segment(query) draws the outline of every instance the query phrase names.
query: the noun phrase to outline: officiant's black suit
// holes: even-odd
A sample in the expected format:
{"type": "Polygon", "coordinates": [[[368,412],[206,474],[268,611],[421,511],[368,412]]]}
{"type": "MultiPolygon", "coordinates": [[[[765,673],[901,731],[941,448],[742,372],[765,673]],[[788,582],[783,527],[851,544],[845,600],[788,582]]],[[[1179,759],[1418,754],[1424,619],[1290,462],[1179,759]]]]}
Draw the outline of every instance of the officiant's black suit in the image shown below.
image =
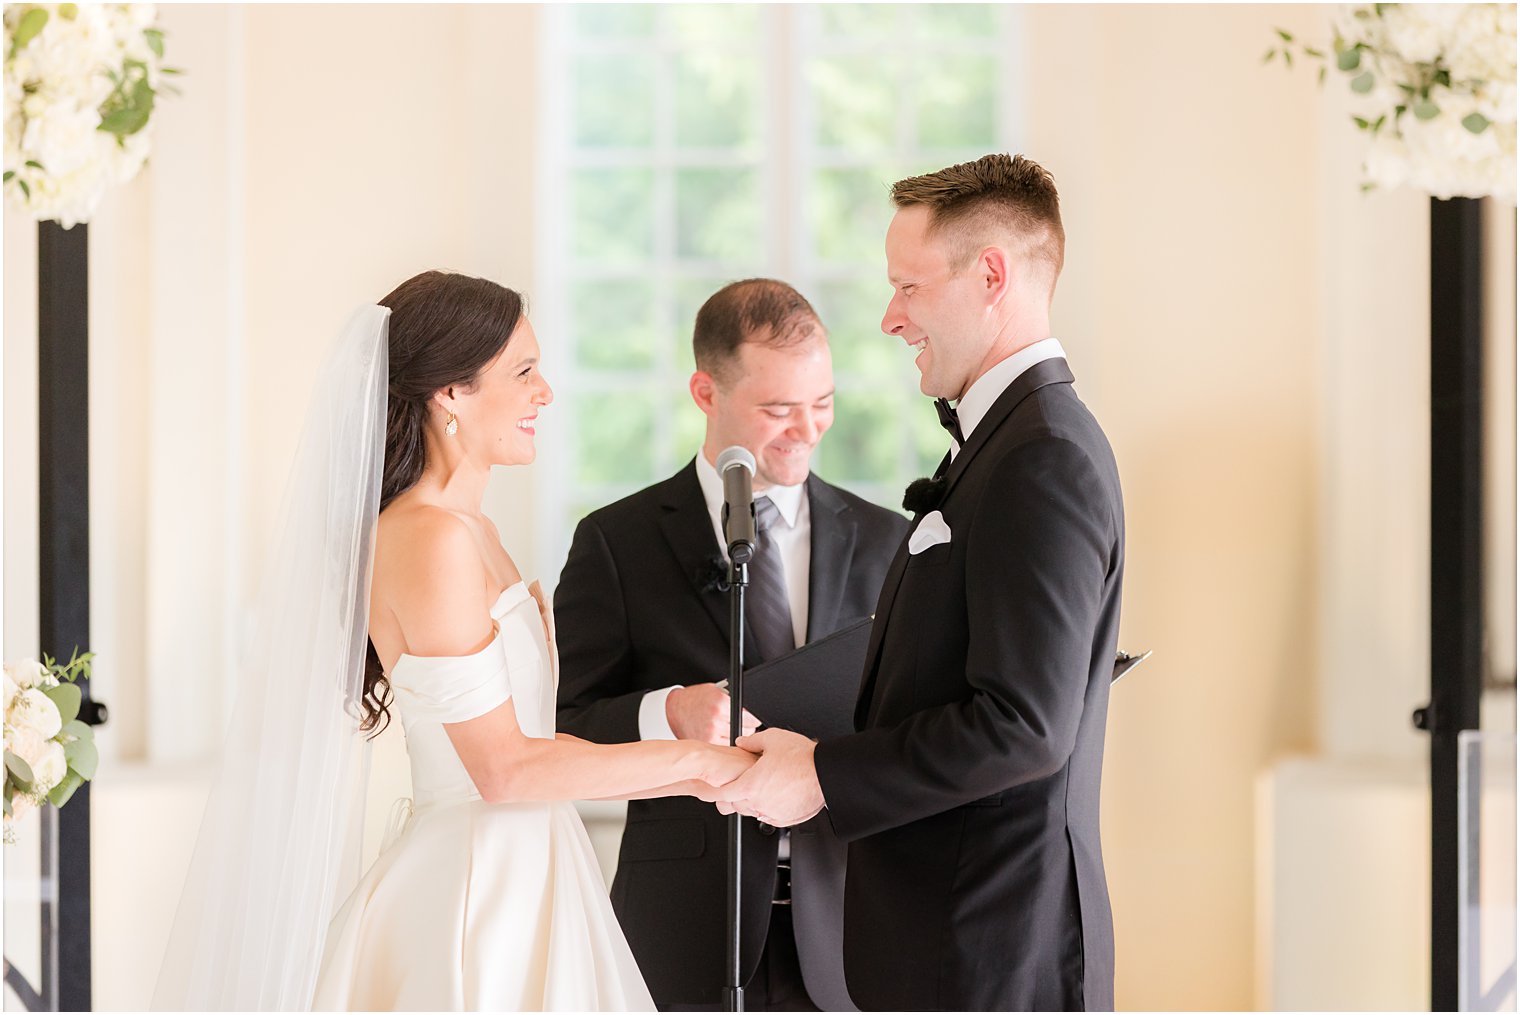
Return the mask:
{"type": "MultiPolygon", "coordinates": [[[[588,515],[579,525],[555,594],[554,608],[561,663],[558,728],[603,744],[639,740],[638,710],[645,692],[673,685],[723,680],[729,669],[729,598],[714,586],[714,576],[727,574],[693,462],[675,476],[588,515]]],[[[728,820],[711,805],[687,796],[630,802],[612,894],[614,908],[652,994],[660,1006],[721,1005],[724,986],[728,820]]],[[[906,519],[810,475],[806,483],[811,525],[807,639],[812,641],[871,614],[886,570],[906,528],[906,519]]],[[[847,1008],[841,954],[844,847],[820,818],[792,830],[792,920],[808,994],[823,1009],[847,1008]]],[[[758,966],[771,919],[777,868],[777,836],[745,818],[741,962],[746,982],[758,966]]],[[[818,677],[855,682],[858,672],[818,677]]]]}
{"type": "Polygon", "coordinates": [[[1099,790],[1107,706],[1118,630],[1124,555],[1124,518],[1117,467],[1105,436],[1076,394],[1064,359],[1037,362],[1004,390],[944,474],[948,486],[939,506],[951,539],[910,556],[906,541],[892,563],[878,603],[856,715],[857,734],[819,744],[814,761],[833,829],[849,843],[845,917],[846,974],[854,1002],[866,1009],[1034,1010],[1107,1009],[1114,1003],[1112,922],[1099,838],[1099,790]]]}

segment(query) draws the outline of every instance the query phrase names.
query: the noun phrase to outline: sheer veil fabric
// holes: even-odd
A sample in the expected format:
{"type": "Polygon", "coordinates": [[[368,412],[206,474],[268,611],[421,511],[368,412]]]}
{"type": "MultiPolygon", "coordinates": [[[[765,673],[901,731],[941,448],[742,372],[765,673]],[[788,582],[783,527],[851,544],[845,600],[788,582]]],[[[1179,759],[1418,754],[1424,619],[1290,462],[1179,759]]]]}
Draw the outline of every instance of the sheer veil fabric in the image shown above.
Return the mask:
{"type": "Polygon", "coordinates": [[[359,879],[368,748],[358,725],[366,652],[370,583],[385,448],[389,309],[370,304],[350,317],[318,381],[296,455],[256,615],[253,641],[237,680],[240,692],[179,905],[153,1000],[154,1010],[305,1010],[311,1004],[330,920],[359,879]]]}

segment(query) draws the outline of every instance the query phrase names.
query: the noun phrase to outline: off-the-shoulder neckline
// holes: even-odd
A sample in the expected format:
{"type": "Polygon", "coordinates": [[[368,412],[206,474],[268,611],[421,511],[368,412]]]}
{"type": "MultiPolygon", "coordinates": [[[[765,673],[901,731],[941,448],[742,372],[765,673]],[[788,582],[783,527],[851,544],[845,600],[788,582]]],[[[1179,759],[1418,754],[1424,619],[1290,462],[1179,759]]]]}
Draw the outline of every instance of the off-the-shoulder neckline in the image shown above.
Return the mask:
{"type": "Polygon", "coordinates": [[[463,656],[419,656],[404,652],[399,655],[396,662],[391,668],[392,673],[398,668],[403,660],[410,659],[425,661],[433,660],[456,661],[471,659],[480,655],[491,649],[500,635],[500,626],[496,622],[497,612],[503,602],[513,590],[522,588],[528,598],[532,598],[528,581],[521,579],[505,587],[495,599],[490,609],[490,613],[493,619],[493,635],[489,642],[478,651],[463,656]]]}

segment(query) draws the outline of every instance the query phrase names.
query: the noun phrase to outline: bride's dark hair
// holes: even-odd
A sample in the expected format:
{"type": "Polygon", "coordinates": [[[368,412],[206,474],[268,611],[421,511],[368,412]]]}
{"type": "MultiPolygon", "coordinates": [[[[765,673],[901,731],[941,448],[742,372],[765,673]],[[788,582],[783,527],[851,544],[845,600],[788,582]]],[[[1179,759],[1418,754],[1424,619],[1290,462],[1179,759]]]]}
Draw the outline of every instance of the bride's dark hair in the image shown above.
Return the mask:
{"type": "MultiPolygon", "coordinates": [[[[425,426],[435,392],[451,387],[472,388],[484,368],[503,350],[524,313],[524,299],[519,293],[483,278],[430,270],[408,279],[378,302],[391,310],[388,341],[389,373],[385,454],[379,507],[381,511],[420,480],[427,463],[425,426]]],[[[390,686],[372,642],[367,647],[360,730],[377,735],[389,724],[390,686]]]]}

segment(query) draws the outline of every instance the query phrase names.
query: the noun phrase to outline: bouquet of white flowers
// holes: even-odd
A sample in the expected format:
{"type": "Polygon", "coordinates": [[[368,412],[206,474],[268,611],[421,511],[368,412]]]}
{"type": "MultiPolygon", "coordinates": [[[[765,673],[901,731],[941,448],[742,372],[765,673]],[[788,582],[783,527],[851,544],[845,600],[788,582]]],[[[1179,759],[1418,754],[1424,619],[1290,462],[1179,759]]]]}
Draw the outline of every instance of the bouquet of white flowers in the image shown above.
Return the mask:
{"type": "MultiPolygon", "coordinates": [[[[1513,204],[1516,196],[1516,9],[1514,4],[1374,4],[1342,6],[1333,26],[1334,66],[1350,76],[1350,87],[1364,105],[1352,119],[1370,142],[1364,162],[1365,189],[1410,186],[1438,198],[1492,196],[1513,204]]],[[[1329,61],[1327,53],[1297,42],[1291,33],[1278,29],[1281,45],[1268,51],[1266,60],[1280,57],[1291,67],[1295,45],[1306,58],[1329,61]]]]}
{"type": "Polygon", "coordinates": [[[92,653],[73,656],[67,665],[60,665],[45,655],[43,664],[30,659],[4,666],[4,842],[14,843],[13,825],[32,808],[48,802],[61,808],[83,782],[93,778],[99,761],[91,728],[77,718],[83,697],[76,681],[89,676],[92,653]]]}
{"type": "Polygon", "coordinates": [[[149,125],[156,95],[166,90],[161,76],[179,72],[162,66],[163,33],[154,26],[155,9],[153,4],[7,4],[4,9],[4,189],[12,207],[40,221],[56,220],[67,228],[92,216],[110,186],[132,180],[145,162],[149,148],[149,125]]]}

